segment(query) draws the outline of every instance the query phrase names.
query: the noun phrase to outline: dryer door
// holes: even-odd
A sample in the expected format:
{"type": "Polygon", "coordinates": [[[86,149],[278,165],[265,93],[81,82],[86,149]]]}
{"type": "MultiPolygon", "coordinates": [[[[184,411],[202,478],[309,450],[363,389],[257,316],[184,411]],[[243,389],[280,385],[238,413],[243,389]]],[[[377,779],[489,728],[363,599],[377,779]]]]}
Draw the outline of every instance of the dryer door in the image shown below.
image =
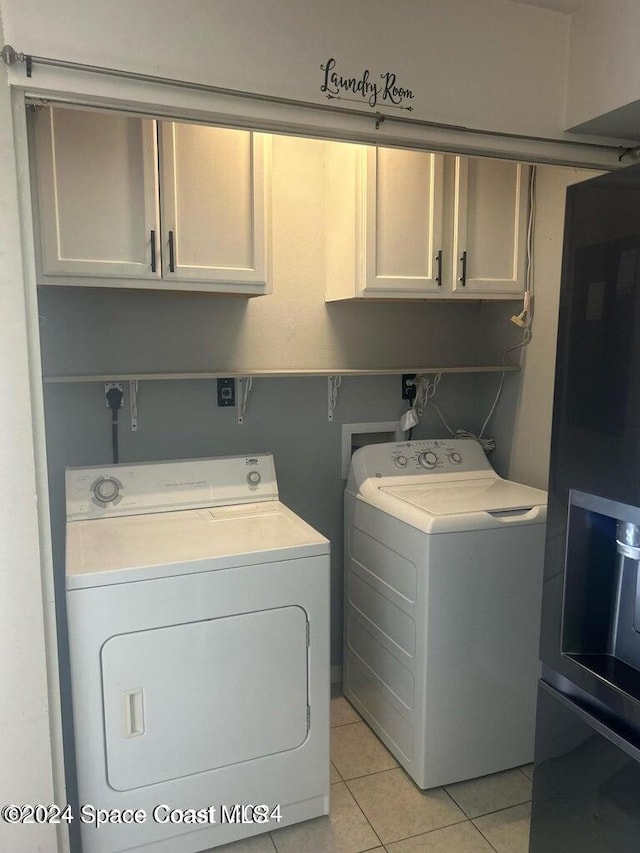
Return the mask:
{"type": "Polygon", "coordinates": [[[101,651],[108,783],[117,790],[125,791],[297,748],[306,740],[308,729],[307,614],[299,606],[290,606],[115,636],[106,642],[101,651]]]}

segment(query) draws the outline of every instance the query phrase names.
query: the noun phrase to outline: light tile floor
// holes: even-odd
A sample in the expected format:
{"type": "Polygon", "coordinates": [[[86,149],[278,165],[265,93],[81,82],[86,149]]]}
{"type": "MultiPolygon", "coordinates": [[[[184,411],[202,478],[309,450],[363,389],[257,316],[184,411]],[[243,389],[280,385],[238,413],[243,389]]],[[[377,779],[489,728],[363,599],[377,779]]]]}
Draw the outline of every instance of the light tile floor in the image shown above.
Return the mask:
{"type": "Polygon", "coordinates": [[[341,695],[331,701],[331,814],[216,849],[222,853],[382,853],[512,853],[528,853],[528,844],[532,769],[530,765],[428,791],[421,791],[398,765],[394,758],[341,695]]]}

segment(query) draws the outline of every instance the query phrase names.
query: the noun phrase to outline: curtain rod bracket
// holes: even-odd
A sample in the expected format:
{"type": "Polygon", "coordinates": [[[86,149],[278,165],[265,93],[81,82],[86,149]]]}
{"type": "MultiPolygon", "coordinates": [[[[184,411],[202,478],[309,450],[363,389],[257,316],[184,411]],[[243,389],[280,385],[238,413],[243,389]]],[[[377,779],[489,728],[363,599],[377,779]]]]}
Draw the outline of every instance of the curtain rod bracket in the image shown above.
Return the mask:
{"type": "Polygon", "coordinates": [[[1,49],[0,54],[6,65],[10,67],[20,62],[26,62],[26,76],[31,79],[32,75],[33,65],[33,57],[22,52],[17,52],[11,45],[5,44],[1,49]]]}
{"type": "Polygon", "coordinates": [[[18,61],[25,61],[25,57],[24,53],[18,53],[11,45],[5,44],[2,48],[1,52],[2,59],[6,65],[11,66],[15,65],[18,61]]]}
{"type": "Polygon", "coordinates": [[[385,116],[382,114],[378,112],[377,114],[376,112],[376,117],[375,130],[379,130],[381,125],[385,120],[385,116]]]}
{"type": "Polygon", "coordinates": [[[618,157],[619,162],[623,160],[623,158],[628,156],[631,160],[636,161],[640,160],[640,146],[635,146],[631,147],[620,147],[620,153],[618,157]]]}

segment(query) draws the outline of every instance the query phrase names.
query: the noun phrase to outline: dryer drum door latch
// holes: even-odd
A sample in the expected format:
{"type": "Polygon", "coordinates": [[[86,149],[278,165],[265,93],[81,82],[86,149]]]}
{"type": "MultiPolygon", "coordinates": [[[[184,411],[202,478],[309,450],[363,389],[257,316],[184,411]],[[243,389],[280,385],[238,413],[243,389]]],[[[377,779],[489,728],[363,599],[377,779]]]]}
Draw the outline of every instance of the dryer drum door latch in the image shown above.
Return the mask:
{"type": "Polygon", "coordinates": [[[143,692],[142,687],[128,690],[122,692],[122,714],[123,736],[127,738],[138,736],[144,734],[145,729],[144,724],[144,713],[143,692]]]}

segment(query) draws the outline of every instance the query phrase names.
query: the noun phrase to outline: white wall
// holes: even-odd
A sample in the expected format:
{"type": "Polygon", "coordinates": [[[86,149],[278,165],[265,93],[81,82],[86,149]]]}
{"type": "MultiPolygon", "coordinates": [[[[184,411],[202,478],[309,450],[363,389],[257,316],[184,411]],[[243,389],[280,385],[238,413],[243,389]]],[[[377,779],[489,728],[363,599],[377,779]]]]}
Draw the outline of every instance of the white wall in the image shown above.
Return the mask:
{"type": "Polygon", "coordinates": [[[300,2],[281,0],[185,0],[177,5],[173,0],[117,0],[88,4],[79,0],[3,0],[6,39],[17,51],[99,65],[122,67],[152,74],[198,81],[222,86],[323,103],[321,64],[335,56],[339,70],[348,76],[359,75],[367,67],[374,77],[389,70],[397,74],[398,83],[415,91],[412,117],[507,131],[558,136],[563,130],[568,28],[568,16],[503,0],[350,0],[307,0],[300,2]]]}
{"type": "MultiPolygon", "coordinates": [[[[638,33],[640,29],[640,4],[635,0],[584,0],[580,9],[570,17],[570,46],[567,95],[566,127],[571,127],[589,121],[640,99],[640,55],[638,51],[638,33]]],[[[638,124],[633,138],[640,138],[638,124]]]]}
{"type": "MultiPolygon", "coordinates": [[[[0,395],[2,415],[0,419],[0,526],[0,689],[0,797],[3,803],[52,802],[53,794],[43,619],[43,594],[41,578],[33,448],[32,413],[30,400],[27,337],[17,201],[16,173],[9,96],[4,69],[0,69],[0,156],[3,165],[0,174],[0,208],[3,212],[0,233],[0,289],[2,293],[2,313],[0,337],[0,395]]],[[[0,849],[17,853],[55,850],[55,835],[53,826],[12,826],[0,820],[0,849]]]]}

